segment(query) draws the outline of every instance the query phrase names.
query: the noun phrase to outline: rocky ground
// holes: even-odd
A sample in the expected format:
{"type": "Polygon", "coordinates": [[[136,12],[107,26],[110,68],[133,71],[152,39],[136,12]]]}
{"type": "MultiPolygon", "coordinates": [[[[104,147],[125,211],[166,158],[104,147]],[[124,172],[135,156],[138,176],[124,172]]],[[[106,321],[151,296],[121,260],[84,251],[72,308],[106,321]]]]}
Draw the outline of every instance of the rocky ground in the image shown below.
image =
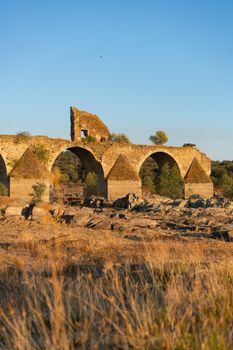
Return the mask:
{"type": "Polygon", "coordinates": [[[112,204],[107,204],[101,199],[93,197],[88,206],[68,207],[57,204],[51,205],[39,203],[34,207],[24,207],[13,202],[2,201],[1,206],[0,233],[0,247],[1,259],[8,263],[14,257],[30,257],[46,255],[45,251],[48,247],[52,251],[59,246],[60,257],[69,258],[80,262],[107,261],[118,262],[130,257],[133,262],[145,258],[145,249],[154,250],[156,244],[163,242],[164,244],[179,243],[185,250],[185,245],[208,247],[210,251],[214,250],[221,256],[221,248],[227,249],[227,254],[231,254],[231,243],[233,239],[233,203],[221,197],[216,197],[210,200],[206,200],[198,196],[194,196],[186,200],[173,200],[160,197],[156,197],[148,201],[139,201],[137,197],[132,194],[112,204]]]}

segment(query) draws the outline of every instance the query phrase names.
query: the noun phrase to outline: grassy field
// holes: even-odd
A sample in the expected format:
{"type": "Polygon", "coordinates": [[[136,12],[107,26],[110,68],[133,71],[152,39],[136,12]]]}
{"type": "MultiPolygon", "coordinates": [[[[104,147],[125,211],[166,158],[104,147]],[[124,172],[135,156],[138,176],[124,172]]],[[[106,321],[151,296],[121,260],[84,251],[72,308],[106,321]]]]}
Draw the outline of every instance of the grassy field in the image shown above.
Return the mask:
{"type": "Polygon", "coordinates": [[[233,326],[233,245],[229,243],[207,239],[171,239],[159,237],[151,241],[134,242],[106,232],[85,230],[80,236],[73,230],[69,234],[47,239],[38,239],[27,231],[20,233],[19,238],[1,242],[0,297],[0,348],[7,349],[139,349],[233,349],[233,326]]]}

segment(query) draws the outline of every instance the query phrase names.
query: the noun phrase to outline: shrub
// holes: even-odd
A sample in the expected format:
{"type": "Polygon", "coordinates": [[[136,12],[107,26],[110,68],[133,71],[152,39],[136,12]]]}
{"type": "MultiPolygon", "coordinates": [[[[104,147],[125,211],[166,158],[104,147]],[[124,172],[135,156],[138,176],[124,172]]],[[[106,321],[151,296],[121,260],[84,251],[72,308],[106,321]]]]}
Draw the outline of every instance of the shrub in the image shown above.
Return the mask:
{"type": "Polygon", "coordinates": [[[31,136],[29,132],[27,131],[20,131],[22,132],[17,132],[15,139],[15,143],[17,143],[26,142],[30,137],[31,136]]]}
{"type": "Polygon", "coordinates": [[[43,183],[36,183],[36,184],[32,186],[33,191],[34,192],[29,194],[32,198],[31,204],[35,204],[41,201],[46,188],[46,185],[43,183]]]}
{"type": "Polygon", "coordinates": [[[85,199],[87,199],[92,195],[98,195],[98,179],[97,175],[93,172],[88,172],[86,176],[84,186],[84,193],[85,199]]]}
{"type": "Polygon", "coordinates": [[[149,138],[149,139],[152,143],[157,145],[161,145],[165,144],[168,140],[168,138],[165,132],[160,130],[156,132],[155,135],[151,135],[149,138]]]}
{"type": "Polygon", "coordinates": [[[173,198],[182,198],[184,194],[184,182],[182,178],[181,177],[179,170],[177,166],[170,167],[168,163],[165,163],[162,168],[157,178],[155,178],[155,185],[156,191],[159,195],[168,197],[173,198]]]}
{"type": "Polygon", "coordinates": [[[117,143],[131,143],[131,142],[127,135],[126,135],[122,133],[113,133],[112,132],[111,137],[112,142],[117,143]]]}
{"type": "Polygon", "coordinates": [[[0,181],[0,196],[8,196],[8,190],[6,186],[2,183],[0,181]]]}
{"type": "Polygon", "coordinates": [[[82,142],[91,143],[95,143],[96,142],[96,138],[94,136],[90,135],[86,136],[88,137],[82,137],[81,140],[82,142]]]}
{"type": "Polygon", "coordinates": [[[47,162],[49,159],[49,150],[47,149],[42,145],[34,145],[33,147],[33,151],[36,156],[40,161],[47,162]]]}
{"type": "Polygon", "coordinates": [[[18,164],[19,160],[17,159],[13,159],[7,164],[9,165],[13,168],[12,169],[18,164]]]}

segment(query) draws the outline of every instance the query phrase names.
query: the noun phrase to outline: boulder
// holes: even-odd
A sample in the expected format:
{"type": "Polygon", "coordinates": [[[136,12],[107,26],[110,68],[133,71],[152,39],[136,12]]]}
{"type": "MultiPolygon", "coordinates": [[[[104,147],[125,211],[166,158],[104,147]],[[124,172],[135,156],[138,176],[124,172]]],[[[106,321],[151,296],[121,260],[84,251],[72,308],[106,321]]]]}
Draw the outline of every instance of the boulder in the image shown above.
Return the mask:
{"type": "Polygon", "coordinates": [[[130,192],[124,197],[118,199],[113,202],[113,206],[114,208],[123,209],[131,209],[135,207],[140,201],[139,196],[138,196],[135,194],[130,192]]]}
{"type": "Polygon", "coordinates": [[[199,195],[194,195],[190,196],[187,203],[187,207],[190,208],[196,209],[197,208],[205,208],[206,206],[206,202],[204,198],[199,195]]]}
{"type": "Polygon", "coordinates": [[[86,202],[86,205],[90,206],[92,208],[102,208],[107,205],[106,200],[104,197],[96,196],[92,195],[86,202]]]}
{"type": "Polygon", "coordinates": [[[98,218],[92,218],[86,225],[87,228],[98,229],[103,229],[110,230],[111,228],[111,222],[109,220],[98,218]]]}
{"type": "Polygon", "coordinates": [[[141,203],[135,206],[134,206],[133,210],[139,212],[159,212],[161,209],[161,204],[159,203],[157,203],[145,201],[141,203]]]}
{"type": "Polygon", "coordinates": [[[233,240],[233,231],[231,230],[218,229],[214,229],[211,233],[211,237],[214,239],[225,240],[223,241],[232,242],[233,240]]]}
{"type": "Polygon", "coordinates": [[[20,206],[7,206],[5,210],[4,216],[7,218],[7,217],[12,216],[16,217],[20,217],[22,216],[22,212],[23,208],[20,206]]]}
{"type": "Polygon", "coordinates": [[[32,212],[32,216],[33,220],[44,220],[49,219],[51,218],[50,209],[50,205],[46,203],[38,203],[33,207],[32,212]]]}
{"type": "Polygon", "coordinates": [[[156,220],[151,220],[153,219],[142,217],[134,217],[131,221],[130,219],[130,223],[133,227],[144,228],[148,228],[152,229],[158,226],[158,224],[156,220]]]}

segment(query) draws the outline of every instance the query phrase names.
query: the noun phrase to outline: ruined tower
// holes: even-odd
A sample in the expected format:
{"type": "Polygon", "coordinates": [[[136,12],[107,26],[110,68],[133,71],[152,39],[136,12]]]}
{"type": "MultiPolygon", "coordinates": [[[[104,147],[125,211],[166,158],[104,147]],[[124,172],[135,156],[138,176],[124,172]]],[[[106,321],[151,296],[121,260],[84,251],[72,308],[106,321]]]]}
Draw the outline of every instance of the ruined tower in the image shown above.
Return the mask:
{"type": "Polygon", "coordinates": [[[71,140],[74,142],[81,141],[82,136],[84,138],[89,136],[94,138],[96,142],[105,142],[110,140],[110,133],[107,127],[101,120],[97,115],[91,114],[87,112],[78,110],[76,107],[70,107],[71,130],[71,140]]]}

